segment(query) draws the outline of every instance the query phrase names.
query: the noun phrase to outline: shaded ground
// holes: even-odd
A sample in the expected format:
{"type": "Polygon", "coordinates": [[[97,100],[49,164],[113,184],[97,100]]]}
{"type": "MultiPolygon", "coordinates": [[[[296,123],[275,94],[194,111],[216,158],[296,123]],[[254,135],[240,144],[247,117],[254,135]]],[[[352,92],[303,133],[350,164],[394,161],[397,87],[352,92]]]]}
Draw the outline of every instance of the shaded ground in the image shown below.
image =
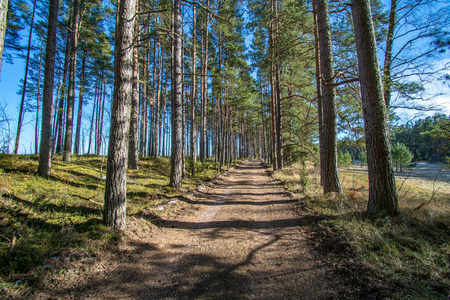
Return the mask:
{"type": "Polygon", "coordinates": [[[134,230],[132,221],[129,227],[128,238],[116,253],[101,259],[103,271],[89,272],[83,277],[73,279],[73,285],[54,285],[35,294],[35,298],[110,299],[331,299],[340,297],[343,288],[342,281],[333,272],[329,265],[322,261],[319,254],[313,249],[311,237],[311,220],[295,212],[294,200],[285,193],[284,189],[273,181],[260,162],[245,162],[230,173],[221,177],[208,187],[199,189],[194,198],[178,200],[178,204],[185,212],[174,217],[156,218],[152,215],[140,217],[151,219],[156,226],[146,233],[134,230]]]}

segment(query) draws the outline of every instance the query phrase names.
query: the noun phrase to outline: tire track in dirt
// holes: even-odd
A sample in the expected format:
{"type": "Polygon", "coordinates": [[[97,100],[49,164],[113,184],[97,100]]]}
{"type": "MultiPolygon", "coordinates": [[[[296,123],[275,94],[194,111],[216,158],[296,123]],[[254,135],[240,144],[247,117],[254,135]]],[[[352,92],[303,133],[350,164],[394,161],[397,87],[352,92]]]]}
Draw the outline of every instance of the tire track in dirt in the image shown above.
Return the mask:
{"type": "Polygon", "coordinates": [[[182,215],[158,223],[158,227],[149,234],[136,236],[128,241],[126,246],[109,265],[107,273],[100,276],[94,276],[89,282],[78,285],[68,291],[56,293],[55,297],[70,295],[74,298],[109,299],[328,299],[337,298],[336,282],[331,282],[328,267],[317,258],[318,254],[310,247],[308,226],[294,210],[296,202],[288,196],[283,188],[274,182],[267,173],[261,162],[251,161],[240,164],[227,176],[223,176],[189,203],[189,207],[182,215]]]}

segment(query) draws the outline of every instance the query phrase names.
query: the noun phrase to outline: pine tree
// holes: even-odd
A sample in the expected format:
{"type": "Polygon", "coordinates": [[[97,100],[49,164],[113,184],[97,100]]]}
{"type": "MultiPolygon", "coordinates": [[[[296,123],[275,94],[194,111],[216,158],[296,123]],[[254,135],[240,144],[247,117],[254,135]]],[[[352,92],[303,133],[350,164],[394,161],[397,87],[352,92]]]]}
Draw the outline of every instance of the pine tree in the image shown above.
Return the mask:
{"type": "Polygon", "coordinates": [[[69,54],[70,58],[69,65],[69,71],[68,94],[67,100],[66,121],[65,135],[64,142],[63,161],[70,163],[72,154],[73,128],[74,109],[75,97],[75,87],[76,65],[78,45],[79,26],[80,10],[79,4],[79,0],[73,0],[73,11],[70,42],[70,49],[69,54]]]}
{"type": "Polygon", "coordinates": [[[337,166],[337,139],[336,116],[336,109],[335,98],[333,58],[331,40],[331,34],[328,17],[328,5],[326,0],[316,0],[317,6],[317,16],[319,43],[321,72],[322,80],[321,84],[322,88],[323,134],[323,143],[322,147],[324,152],[323,157],[324,161],[320,161],[323,166],[323,173],[324,177],[322,181],[324,189],[324,193],[336,192],[337,193],[342,193],[337,166]]]}
{"type": "Polygon", "coordinates": [[[369,178],[369,195],[368,212],[374,214],[382,214],[393,215],[398,212],[398,206],[397,193],[393,171],[387,121],[387,115],[383,92],[374,30],[369,0],[352,0],[352,14],[355,30],[355,38],[358,58],[359,76],[361,86],[362,102],[365,124],[365,133],[367,152],[367,158],[369,178]]]}
{"type": "Polygon", "coordinates": [[[126,178],[129,140],[128,139],[132,91],[133,71],[133,61],[134,29],[136,0],[121,0],[119,4],[117,15],[118,19],[115,36],[115,63],[114,70],[115,74],[113,102],[112,106],[108,156],[104,206],[104,221],[106,225],[121,230],[126,229],[126,178]]]}
{"type": "Polygon", "coordinates": [[[182,62],[181,43],[181,0],[174,0],[173,4],[174,18],[174,34],[172,38],[173,48],[173,66],[172,70],[173,74],[172,91],[172,141],[170,183],[170,187],[177,189],[181,188],[182,182],[182,102],[182,71],[181,66],[182,62]]]}
{"type": "Polygon", "coordinates": [[[51,0],[50,3],[48,21],[47,40],[45,64],[44,86],[43,97],[42,120],[39,163],[38,172],[44,175],[50,175],[51,171],[52,141],[52,114],[53,94],[54,68],[56,48],[56,36],[59,1],[57,0],[51,0]]]}

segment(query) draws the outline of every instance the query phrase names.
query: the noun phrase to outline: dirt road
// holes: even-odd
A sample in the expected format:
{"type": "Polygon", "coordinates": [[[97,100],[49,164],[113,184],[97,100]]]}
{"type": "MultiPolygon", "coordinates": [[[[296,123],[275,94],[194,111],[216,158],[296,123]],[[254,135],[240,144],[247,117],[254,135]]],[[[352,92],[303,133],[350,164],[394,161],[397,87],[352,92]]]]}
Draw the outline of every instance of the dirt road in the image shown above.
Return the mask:
{"type": "Polygon", "coordinates": [[[74,298],[109,299],[328,299],[337,297],[336,282],[331,282],[329,269],[320,260],[308,241],[308,226],[294,210],[294,200],[285,194],[285,190],[273,181],[260,162],[245,162],[207,188],[190,200],[184,213],[170,219],[158,221],[158,227],[149,234],[131,239],[128,244],[114,260],[110,262],[107,272],[92,278],[87,282],[54,294],[57,298],[70,295],[74,298]]]}

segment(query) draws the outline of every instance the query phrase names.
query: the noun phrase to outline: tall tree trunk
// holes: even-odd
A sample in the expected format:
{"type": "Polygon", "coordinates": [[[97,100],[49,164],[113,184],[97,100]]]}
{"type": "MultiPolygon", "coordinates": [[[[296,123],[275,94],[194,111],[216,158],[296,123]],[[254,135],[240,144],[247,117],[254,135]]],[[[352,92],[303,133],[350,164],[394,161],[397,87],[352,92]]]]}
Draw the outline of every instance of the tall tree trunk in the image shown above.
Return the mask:
{"type": "Polygon", "coordinates": [[[180,44],[181,68],[180,73],[182,90],[181,95],[181,112],[182,116],[181,120],[182,128],[182,138],[181,136],[182,142],[182,178],[186,177],[186,146],[186,117],[185,82],[185,74],[184,76],[185,70],[184,63],[183,63],[185,55],[185,46],[184,42],[185,38],[184,27],[185,22],[184,19],[184,11],[180,7],[181,13],[181,20],[180,24],[181,30],[180,44]]]}
{"type": "Polygon", "coordinates": [[[78,109],[77,118],[76,130],[75,139],[74,153],[78,155],[80,152],[80,144],[81,126],[82,118],[83,102],[84,90],[83,92],[84,86],[84,79],[86,63],[86,50],[84,49],[83,51],[82,62],[80,78],[79,97],[78,109]]]}
{"type": "Polygon", "coordinates": [[[274,39],[275,27],[274,20],[275,8],[275,0],[270,1],[271,6],[270,8],[271,16],[269,32],[269,44],[270,66],[269,77],[270,83],[271,105],[271,110],[272,132],[272,163],[274,171],[278,169],[277,148],[277,144],[276,140],[277,138],[276,123],[276,109],[275,72],[275,43],[274,39]]]}
{"type": "MultiPolygon", "coordinates": [[[[276,109],[277,115],[276,114],[277,140],[277,167],[280,171],[283,167],[283,160],[282,137],[282,107],[281,90],[281,86],[280,81],[281,73],[280,75],[281,69],[279,63],[279,52],[277,48],[275,48],[275,56],[276,60],[275,67],[275,79],[276,89],[275,87],[276,95],[276,105],[277,105],[276,109]]],[[[275,41],[274,39],[275,44],[278,44],[279,26],[279,18],[278,5],[278,1],[274,1],[275,21],[275,41]]]]}
{"type": "Polygon", "coordinates": [[[152,132],[152,139],[151,141],[152,145],[152,149],[151,153],[149,153],[150,156],[155,157],[157,152],[156,148],[156,144],[157,136],[156,132],[157,124],[156,126],[157,106],[157,87],[158,89],[156,77],[157,75],[157,61],[158,63],[157,56],[157,40],[155,35],[154,39],[153,56],[153,69],[152,78],[153,84],[152,103],[153,101],[152,108],[152,124],[151,128],[152,132]]]}
{"type": "Polygon", "coordinates": [[[181,27],[181,0],[174,0],[173,4],[174,18],[174,36],[172,37],[173,49],[173,68],[172,72],[173,76],[172,91],[172,132],[171,155],[171,161],[170,184],[171,187],[177,189],[181,188],[182,182],[182,112],[182,72],[181,63],[182,65],[181,36],[182,32],[181,27]]]}
{"type": "MultiPolygon", "coordinates": [[[[132,94],[131,110],[130,131],[129,138],[128,169],[138,169],[138,157],[139,127],[138,123],[139,119],[139,64],[138,55],[139,53],[138,48],[139,26],[138,17],[136,16],[134,28],[135,34],[135,40],[133,52],[133,71],[132,94]]],[[[136,3],[136,11],[139,11],[139,1],[137,0],[136,3]]]]}
{"type": "MultiPolygon", "coordinates": [[[[140,100],[140,133],[139,156],[145,156],[146,137],[147,117],[147,107],[148,87],[148,83],[145,79],[143,82],[143,87],[142,96],[140,100]]],[[[147,79],[148,65],[148,59],[147,50],[144,50],[143,78],[147,79]]]]}
{"type": "Polygon", "coordinates": [[[0,0],[0,76],[1,74],[1,70],[2,56],[4,48],[4,42],[6,33],[7,25],[7,20],[8,4],[9,0],[0,0]]]}
{"type": "Polygon", "coordinates": [[[94,128],[94,122],[97,109],[96,110],[97,100],[97,93],[99,93],[99,84],[97,83],[94,94],[94,99],[92,111],[91,123],[89,137],[88,147],[87,154],[89,154],[91,153],[92,135],[94,128]]]}
{"type": "Polygon", "coordinates": [[[40,113],[40,95],[41,81],[43,54],[44,54],[43,49],[43,38],[41,38],[41,43],[39,59],[38,76],[37,92],[36,107],[36,114],[35,135],[35,154],[38,154],[39,137],[39,127],[40,117],[39,119],[40,113]]]}
{"type": "Polygon", "coordinates": [[[107,167],[104,206],[104,221],[106,225],[121,230],[126,229],[126,179],[128,152],[128,138],[130,119],[130,110],[132,94],[133,66],[133,46],[136,0],[121,0],[118,9],[118,24],[115,35],[115,65],[114,69],[115,73],[113,100],[111,115],[111,121],[107,167]]]}
{"type": "Polygon", "coordinates": [[[159,35],[158,38],[159,57],[158,70],[158,85],[156,98],[155,119],[155,157],[159,156],[159,150],[161,143],[160,134],[160,130],[162,127],[161,117],[162,111],[162,91],[163,93],[162,86],[163,86],[162,81],[162,74],[164,66],[163,63],[163,54],[161,46],[159,42],[159,35]]]}
{"type": "Polygon", "coordinates": [[[79,0],[74,0],[73,5],[73,15],[72,22],[71,43],[70,54],[69,73],[69,77],[68,96],[67,100],[66,121],[65,137],[64,142],[63,161],[69,163],[71,162],[72,151],[73,129],[74,108],[75,96],[75,86],[77,50],[78,48],[79,7],[79,0]]]}
{"type": "Polygon", "coordinates": [[[41,132],[40,152],[38,171],[39,173],[47,176],[51,174],[52,139],[52,115],[54,70],[56,47],[56,39],[57,23],[59,0],[50,0],[49,14],[48,19],[47,41],[46,50],[43,97],[42,121],[41,132]]]}
{"type": "Polygon", "coordinates": [[[333,57],[331,39],[331,33],[328,16],[328,7],[327,0],[316,0],[316,4],[318,28],[319,45],[320,51],[320,59],[322,79],[323,127],[323,137],[324,161],[320,161],[324,166],[324,171],[323,186],[325,194],[332,192],[341,194],[342,192],[338,171],[337,162],[337,135],[336,112],[336,107],[335,98],[333,57]]]}
{"type": "Polygon", "coordinates": [[[395,215],[398,211],[398,203],[396,185],[392,165],[391,149],[389,139],[387,113],[383,93],[375,35],[372,19],[370,4],[369,0],[352,0],[352,14],[355,30],[355,39],[357,51],[364,121],[365,125],[365,135],[367,151],[367,159],[369,178],[369,200],[367,209],[369,213],[376,214],[395,215]]]}
{"type": "Polygon", "coordinates": [[[104,115],[105,110],[106,94],[106,80],[105,78],[103,92],[101,103],[100,111],[99,126],[98,145],[98,151],[97,155],[101,155],[101,150],[103,135],[104,115]]]}
{"type": "Polygon", "coordinates": [[[67,80],[67,74],[69,62],[70,52],[70,37],[71,37],[69,29],[67,31],[67,35],[65,53],[65,57],[63,71],[63,75],[62,84],[59,101],[57,115],[56,127],[55,131],[55,135],[57,135],[55,153],[63,153],[63,130],[64,106],[66,94],[67,80]]]}
{"type": "Polygon", "coordinates": [[[196,50],[197,46],[196,33],[196,6],[197,5],[193,4],[193,18],[192,41],[192,74],[193,72],[192,79],[191,104],[191,142],[190,140],[191,146],[191,157],[193,161],[192,172],[192,176],[195,176],[195,164],[197,160],[197,139],[195,115],[196,115],[197,90],[197,85],[196,81],[197,77],[196,72],[196,50]]]}
{"type": "Polygon", "coordinates": [[[317,8],[316,1],[318,0],[313,0],[313,8],[314,30],[315,44],[315,48],[316,86],[317,107],[318,113],[318,121],[319,143],[319,158],[320,164],[319,162],[320,174],[320,182],[323,186],[324,175],[325,177],[324,170],[324,164],[321,162],[325,161],[325,157],[323,135],[323,115],[321,85],[320,61],[319,50],[318,27],[317,22],[317,8]]]}
{"type": "Polygon", "coordinates": [[[391,0],[391,6],[390,11],[388,28],[388,32],[386,40],[386,45],[384,65],[384,70],[383,68],[384,76],[384,82],[383,86],[384,90],[384,97],[387,110],[390,106],[391,92],[392,80],[391,75],[392,53],[395,29],[396,25],[396,20],[397,0],[391,0]]]}
{"type": "MultiPolygon", "coordinates": [[[[202,73],[201,104],[201,114],[200,151],[200,159],[203,163],[207,155],[207,120],[206,122],[207,116],[206,117],[207,109],[206,111],[207,104],[207,93],[208,95],[207,87],[208,77],[207,79],[208,71],[208,48],[209,40],[208,42],[209,32],[209,13],[205,10],[206,18],[205,23],[205,27],[203,41],[203,54],[202,73]]],[[[206,0],[206,7],[209,7],[209,0],[206,0]]]]}
{"type": "Polygon", "coordinates": [[[32,34],[34,25],[34,20],[36,5],[36,1],[38,0],[34,0],[33,5],[32,15],[31,18],[29,35],[28,39],[27,52],[25,68],[25,72],[23,81],[22,92],[21,100],[19,109],[18,122],[14,152],[14,155],[18,153],[19,144],[20,140],[20,136],[22,128],[23,122],[23,114],[25,99],[28,73],[30,57],[31,45],[32,34]]]}

